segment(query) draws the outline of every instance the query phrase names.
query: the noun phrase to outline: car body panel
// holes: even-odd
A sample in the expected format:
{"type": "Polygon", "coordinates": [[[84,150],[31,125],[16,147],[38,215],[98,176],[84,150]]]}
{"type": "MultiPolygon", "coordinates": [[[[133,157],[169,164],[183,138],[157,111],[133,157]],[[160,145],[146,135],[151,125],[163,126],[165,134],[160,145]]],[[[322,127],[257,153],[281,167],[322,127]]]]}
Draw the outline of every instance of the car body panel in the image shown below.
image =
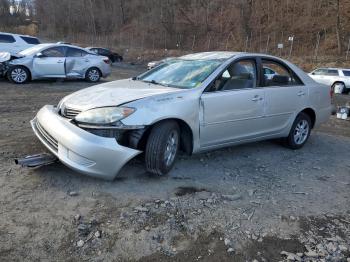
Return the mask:
{"type": "Polygon", "coordinates": [[[219,91],[220,92],[204,93],[201,97],[201,116],[202,114],[200,129],[200,141],[201,147],[205,147],[222,144],[236,140],[240,140],[250,138],[257,135],[263,135],[262,132],[264,128],[264,107],[265,91],[262,89],[245,89],[247,90],[219,91]],[[234,105],[237,110],[227,110],[234,105]]]}
{"type": "MultiPolygon", "coordinates": [[[[315,111],[317,125],[325,121],[330,117],[331,107],[330,88],[317,83],[300,69],[287,61],[267,55],[256,54],[221,52],[209,52],[189,55],[179,59],[222,59],[221,65],[196,88],[184,89],[163,86],[131,79],[115,81],[82,90],[63,98],[56,109],[46,107],[38,113],[37,119],[40,123],[46,119],[57,119],[43,123],[44,128],[66,148],[70,148],[76,155],[85,157],[96,162],[91,148],[97,146],[99,154],[107,154],[109,149],[117,151],[111,154],[118,155],[125,151],[126,157],[117,163],[120,167],[116,168],[112,162],[113,172],[118,169],[140,151],[121,146],[113,140],[101,138],[81,129],[72,122],[61,116],[60,112],[66,107],[75,109],[79,112],[101,107],[120,106],[135,108],[134,113],[119,121],[125,127],[137,126],[150,127],[159,122],[165,120],[174,119],[189,127],[192,135],[192,142],[191,153],[203,152],[208,150],[251,141],[259,141],[265,139],[287,137],[295,118],[300,112],[306,109],[315,111]],[[274,87],[268,87],[260,86],[253,88],[211,92],[205,90],[230,64],[240,60],[253,57],[274,59],[288,66],[301,80],[302,84],[294,86],[274,87]],[[99,142],[103,146],[109,141],[111,142],[107,151],[99,148],[99,142]],[[83,142],[90,146],[76,144],[70,137],[83,142]],[[63,126],[56,131],[55,125],[63,126]]],[[[98,166],[101,170],[92,172],[80,171],[99,177],[105,173],[111,174],[108,164],[101,160],[106,167],[98,166]]],[[[58,155],[61,160],[67,164],[66,157],[58,155]]],[[[67,163],[78,171],[80,167],[67,163]]]]}
{"type": "Polygon", "coordinates": [[[38,113],[35,119],[31,121],[32,128],[35,134],[46,147],[66,165],[71,168],[87,175],[104,179],[110,180],[114,179],[121,167],[132,158],[142,152],[118,145],[115,139],[111,138],[104,138],[93,135],[70,123],[67,119],[58,116],[57,111],[53,106],[44,106],[38,113]],[[58,147],[56,150],[50,143],[50,138],[58,141],[58,147]],[[40,127],[36,127],[39,121],[40,127]]]}
{"type": "Polygon", "coordinates": [[[63,57],[46,57],[40,58],[34,57],[32,63],[31,71],[34,77],[34,79],[37,78],[53,77],[64,78],[66,74],[65,73],[65,58],[63,57]]]}

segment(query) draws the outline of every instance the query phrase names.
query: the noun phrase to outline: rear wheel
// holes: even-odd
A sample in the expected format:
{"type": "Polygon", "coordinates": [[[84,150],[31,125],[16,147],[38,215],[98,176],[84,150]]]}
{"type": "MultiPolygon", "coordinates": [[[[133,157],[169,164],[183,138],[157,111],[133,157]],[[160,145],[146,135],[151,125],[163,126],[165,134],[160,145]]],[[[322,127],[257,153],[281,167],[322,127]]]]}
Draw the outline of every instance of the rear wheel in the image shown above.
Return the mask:
{"type": "Polygon", "coordinates": [[[295,120],[293,124],[289,135],[285,140],[285,142],[286,146],[292,149],[299,149],[303,147],[306,143],[311,133],[311,126],[312,126],[310,117],[306,114],[304,113],[300,113],[295,120]]]}
{"type": "Polygon", "coordinates": [[[8,72],[8,79],[13,83],[19,84],[23,84],[27,82],[28,81],[30,77],[30,73],[28,69],[24,67],[20,66],[15,66],[11,68],[10,69],[8,72]]]}
{"type": "Polygon", "coordinates": [[[91,68],[87,70],[86,74],[85,79],[90,82],[99,82],[101,77],[101,73],[99,69],[97,68],[91,68]]]}
{"type": "Polygon", "coordinates": [[[178,124],[174,121],[168,121],[155,125],[152,129],[146,145],[145,156],[146,168],[148,172],[158,175],[166,175],[173,167],[175,162],[179,147],[180,141],[180,130],[178,124]]]}

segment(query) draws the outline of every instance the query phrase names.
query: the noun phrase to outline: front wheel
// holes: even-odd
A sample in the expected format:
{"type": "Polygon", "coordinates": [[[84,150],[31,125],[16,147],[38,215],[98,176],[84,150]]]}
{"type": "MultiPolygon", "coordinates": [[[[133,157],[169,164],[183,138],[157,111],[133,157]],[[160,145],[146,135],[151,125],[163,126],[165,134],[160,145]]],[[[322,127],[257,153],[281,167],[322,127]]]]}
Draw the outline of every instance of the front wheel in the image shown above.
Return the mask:
{"type": "Polygon", "coordinates": [[[306,114],[304,113],[300,113],[295,120],[292,126],[289,136],[285,139],[286,146],[292,149],[299,149],[303,147],[306,143],[311,133],[311,121],[310,117],[306,114]]]}
{"type": "Polygon", "coordinates": [[[101,73],[100,73],[99,69],[95,68],[91,68],[87,70],[86,75],[85,77],[88,82],[94,82],[92,83],[99,82],[101,77],[101,73]]]}
{"type": "Polygon", "coordinates": [[[13,83],[19,84],[23,84],[27,82],[29,80],[30,76],[29,70],[27,68],[20,66],[15,66],[11,68],[10,69],[8,72],[8,79],[13,83]]]}
{"type": "Polygon", "coordinates": [[[155,125],[152,129],[150,135],[148,139],[145,152],[145,156],[146,168],[148,172],[158,175],[166,175],[173,167],[175,162],[179,147],[180,141],[180,130],[178,124],[174,121],[168,121],[155,125]]]}

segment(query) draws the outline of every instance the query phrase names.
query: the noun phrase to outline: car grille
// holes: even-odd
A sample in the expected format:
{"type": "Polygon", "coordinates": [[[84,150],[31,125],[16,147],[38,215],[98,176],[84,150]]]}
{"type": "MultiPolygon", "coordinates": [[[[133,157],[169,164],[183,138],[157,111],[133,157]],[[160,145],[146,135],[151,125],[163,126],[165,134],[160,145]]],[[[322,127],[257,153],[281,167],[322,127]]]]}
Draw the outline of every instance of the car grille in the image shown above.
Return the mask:
{"type": "Polygon", "coordinates": [[[82,112],[79,110],[67,107],[66,107],[62,113],[63,113],[63,116],[68,118],[73,119],[79,114],[82,112]]]}
{"type": "Polygon", "coordinates": [[[58,141],[51,136],[41,125],[38,120],[35,124],[37,130],[42,138],[48,143],[51,148],[57,152],[58,152],[58,141]]]}

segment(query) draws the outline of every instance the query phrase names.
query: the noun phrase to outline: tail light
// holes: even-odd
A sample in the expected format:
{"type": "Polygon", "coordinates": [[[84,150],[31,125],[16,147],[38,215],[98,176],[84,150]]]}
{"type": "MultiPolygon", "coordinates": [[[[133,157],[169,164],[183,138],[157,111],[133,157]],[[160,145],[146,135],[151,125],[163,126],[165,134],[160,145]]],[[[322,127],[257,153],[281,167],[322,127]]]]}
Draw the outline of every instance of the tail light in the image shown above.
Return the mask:
{"type": "Polygon", "coordinates": [[[110,59],[106,58],[104,58],[103,61],[107,64],[111,64],[111,63],[110,59]]]}
{"type": "Polygon", "coordinates": [[[333,98],[334,92],[334,90],[332,86],[330,89],[330,97],[333,98]]]}

